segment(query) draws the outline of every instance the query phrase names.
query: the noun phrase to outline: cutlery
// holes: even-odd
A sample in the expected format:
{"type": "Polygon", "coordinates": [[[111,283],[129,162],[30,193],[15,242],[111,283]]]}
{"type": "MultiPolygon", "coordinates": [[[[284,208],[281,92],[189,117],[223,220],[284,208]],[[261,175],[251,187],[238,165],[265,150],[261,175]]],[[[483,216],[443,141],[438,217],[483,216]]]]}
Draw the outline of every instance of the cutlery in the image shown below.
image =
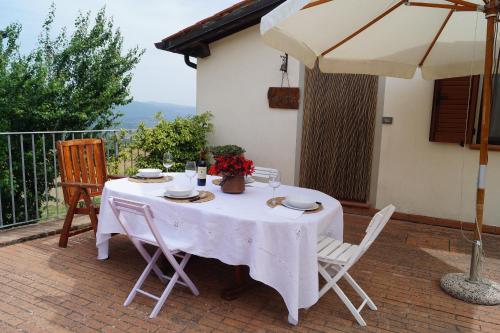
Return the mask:
{"type": "Polygon", "coordinates": [[[201,194],[203,195],[199,195],[189,200],[191,202],[195,202],[204,198],[205,198],[206,194],[201,194]]]}

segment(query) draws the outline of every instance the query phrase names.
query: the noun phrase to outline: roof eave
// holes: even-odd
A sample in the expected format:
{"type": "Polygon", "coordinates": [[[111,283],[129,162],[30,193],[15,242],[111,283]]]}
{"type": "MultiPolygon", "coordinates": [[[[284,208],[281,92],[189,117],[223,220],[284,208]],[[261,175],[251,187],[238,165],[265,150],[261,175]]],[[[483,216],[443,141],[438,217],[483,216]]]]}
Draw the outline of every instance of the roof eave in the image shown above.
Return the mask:
{"type": "Polygon", "coordinates": [[[231,12],[219,17],[216,15],[203,21],[188,28],[186,33],[177,33],[162,40],[154,45],[159,49],[198,58],[204,58],[210,55],[210,51],[209,44],[213,42],[245,29],[259,23],[262,16],[263,16],[285,1],[286,0],[256,0],[247,3],[231,12]]]}

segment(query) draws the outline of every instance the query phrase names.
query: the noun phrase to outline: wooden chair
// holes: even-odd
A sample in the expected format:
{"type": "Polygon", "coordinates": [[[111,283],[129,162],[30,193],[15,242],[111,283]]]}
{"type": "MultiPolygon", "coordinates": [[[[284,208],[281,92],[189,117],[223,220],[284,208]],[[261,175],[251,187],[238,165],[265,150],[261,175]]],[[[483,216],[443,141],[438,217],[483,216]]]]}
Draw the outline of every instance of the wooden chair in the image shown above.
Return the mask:
{"type": "Polygon", "coordinates": [[[65,248],[67,245],[69,237],[91,230],[97,231],[99,207],[94,205],[92,198],[101,195],[105,183],[108,179],[103,139],[76,139],[78,140],[60,141],[57,142],[57,152],[59,164],[61,184],[64,196],[64,201],[68,208],[59,242],[59,246],[65,248]],[[90,227],[71,232],[71,228],[72,222],[75,214],[84,214],[89,215],[91,223],[90,227]],[[84,207],[79,207],[79,204],[83,199],[84,207]]]}

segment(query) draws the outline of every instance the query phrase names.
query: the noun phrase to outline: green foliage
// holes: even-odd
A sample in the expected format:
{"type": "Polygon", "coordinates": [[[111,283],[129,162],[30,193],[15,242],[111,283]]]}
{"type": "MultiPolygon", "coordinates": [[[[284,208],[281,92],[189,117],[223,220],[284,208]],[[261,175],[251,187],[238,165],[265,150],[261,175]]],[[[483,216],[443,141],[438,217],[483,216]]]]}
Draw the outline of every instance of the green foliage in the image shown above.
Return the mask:
{"type": "Polygon", "coordinates": [[[55,17],[55,9],[53,4],[39,36],[39,46],[26,56],[20,55],[17,42],[22,27],[17,24],[11,24],[4,29],[6,37],[0,45],[0,111],[2,115],[0,129],[12,131],[101,129],[110,127],[119,115],[112,113],[115,106],[128,104],[132,99],[129,93],[129,87],[132,77],[131,71],[139,61],[143,51],[136,47],[122,54],[123,38],[119,29],[115,29],[112,20],[106,18],[104,7],[98,12],[92,25],[89,12],[78,16],[74,23],[74,32],[69,37],[64,28],[53,40],[51,27],[55,17]]]}
{"type": "MultiPolygon", "coordinates": [[[[157,168],[164,169],[162,163],[163,156],[168,150],[172,153],[174,160],[174,164],[169,171],[184,171],[185,162],[190,160],[195,161],[199,158],[200,151],[207,145],[207,136],[212,130],[213,126],[210,121],[213,115],[209,112],[205,113],[184,118],[177,118],[172,121],[168,121],[162,118],[161,113],[157,114],[158,124],[152,128],[146,128],[144,124],[139,125],[137,132],[131,137],[129,143],[122,146],[118,158],[113,158],[108,165],[112,168],[111,171],[115,173],[120,173],[121,161],[134,159],[136,164],[126,167],[125,173],[129,175],[133,174],[140,168],[157,168]]],[[[122,138],[124,138],[125,132],[122,132],[122,138]]]]}
{"type": "MultiPolygon", "coordinates": [[[[132,70],[138,63],[144,51],[136,47],[123,52],[123,38],[119,29],[115,28],[112,19],[107,19],[104,7],[100,10],[92,21],[90,12],[80,14],[74,21],[74,32],[69,35],[64,28],[53,38],[52,26],[55,18],[55,6],[52,5],[38,40],[38,47],[24,56],[19,51],[19,35],[22,28],[20,24],[13,23],[0,30],[0,131],[43,131],[97,129],[109,128],[120,115],[113,112],[115,106],[128,104],[132,99],[129,92],[129,88],[132,78],[132,70]]],[[[24,220],[27,214],[30,220],[36,216],[34,189],[37,185],[39,198],[45,198],[54,186],[53,179],[55,172],[53,164],[52,138],[47,137],[47,154],[43,156],[42,141],[39,137],[32,142],[30,136],[25,136],[22,141],[13,137],[12,145],[13,183],[17,220],[24,220]],[[20,150],[21,142],[25,149],[26,193],[23,188],[21,166],[22,158],[20,150]],[[43,175],[44,161],[49,181],[46,189],[43,175]],[[36,161],[37,173],[32,165],[33,153],[36,161]],[[24,207],[24,197],[28,199],[29,207],[24,207]]],[[[15,218],[12,213],[7,143],[5,136],[0,136],[0,187],[4,221],[11,221],[15,218]]]]}
{"type": "Polygon", "coordinates": [[[214,157],[225,156],[236,156],[241,155],[245,153],[245,151],[243,148],[236,145],[223,145],[221,146],[216,146],[211,148],[210,150],[212,154],[214,157]]]}

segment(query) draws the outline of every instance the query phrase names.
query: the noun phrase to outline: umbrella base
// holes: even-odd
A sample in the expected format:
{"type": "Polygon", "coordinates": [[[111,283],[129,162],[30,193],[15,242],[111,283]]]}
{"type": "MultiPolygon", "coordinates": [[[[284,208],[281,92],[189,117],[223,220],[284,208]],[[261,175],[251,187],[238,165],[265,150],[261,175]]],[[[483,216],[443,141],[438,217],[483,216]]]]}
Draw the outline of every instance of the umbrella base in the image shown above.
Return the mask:
{"type": "Polygon", "coordinates": [[[483,305],[495,305],[500,304],[500,284],[489,280],[483,279],[478,282],[472,282],[468,281],[469,275],[462,273],[449,273],[442,277],[440,285],[445,292],[454,297],[469,303],[483,305]]]}

